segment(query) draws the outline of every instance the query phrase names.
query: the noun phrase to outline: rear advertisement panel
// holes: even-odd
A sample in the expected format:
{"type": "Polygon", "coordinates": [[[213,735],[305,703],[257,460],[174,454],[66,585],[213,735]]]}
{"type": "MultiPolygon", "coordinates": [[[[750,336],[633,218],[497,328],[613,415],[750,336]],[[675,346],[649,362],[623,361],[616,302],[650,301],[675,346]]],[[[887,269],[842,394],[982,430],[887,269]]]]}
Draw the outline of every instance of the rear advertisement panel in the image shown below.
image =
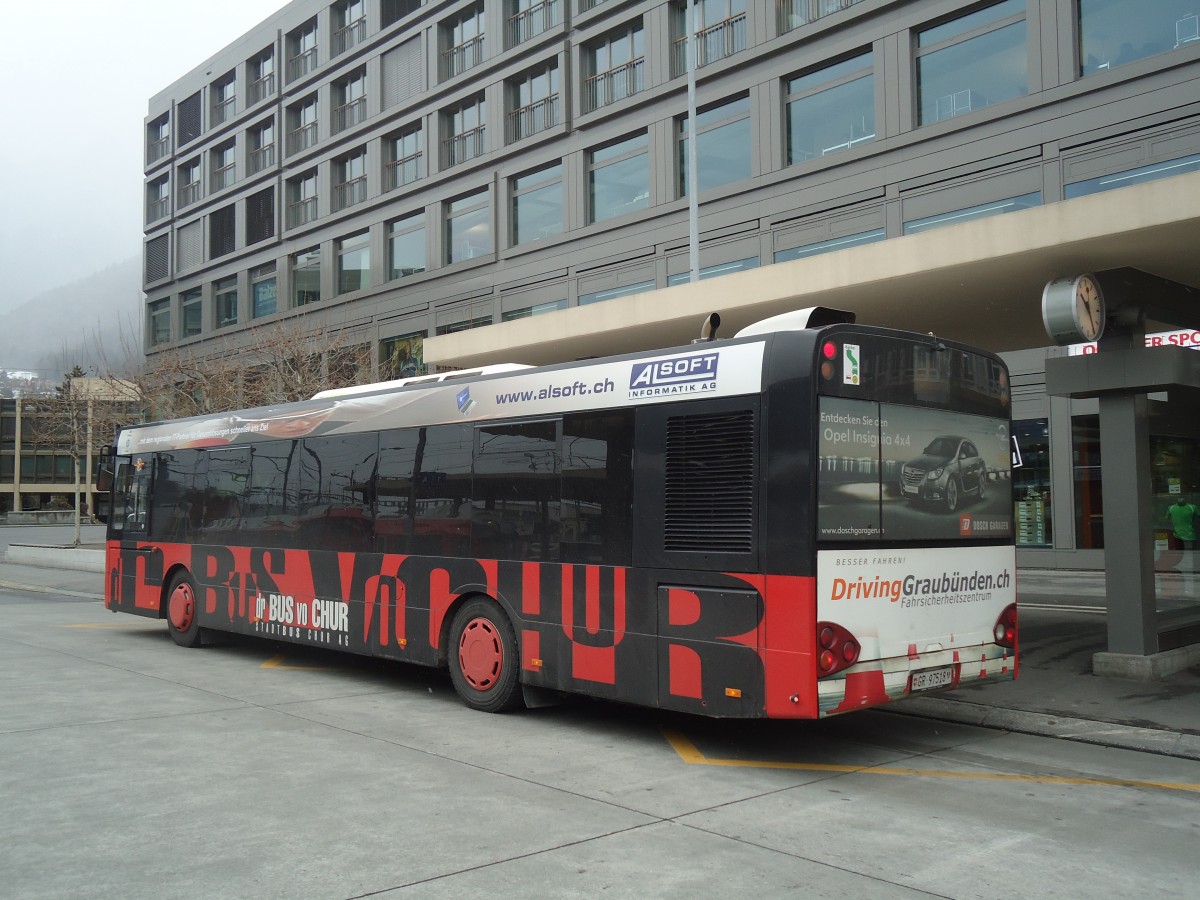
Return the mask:
{"type": "Polygon", "coordinates": [[[963,414],[953,411],[821,396],[819,410],[818,537],[823,540],[848,541],[906,540],[919,541],[1007,538],[1013,535],[1009,422],[1005,419],[963,414]]]}

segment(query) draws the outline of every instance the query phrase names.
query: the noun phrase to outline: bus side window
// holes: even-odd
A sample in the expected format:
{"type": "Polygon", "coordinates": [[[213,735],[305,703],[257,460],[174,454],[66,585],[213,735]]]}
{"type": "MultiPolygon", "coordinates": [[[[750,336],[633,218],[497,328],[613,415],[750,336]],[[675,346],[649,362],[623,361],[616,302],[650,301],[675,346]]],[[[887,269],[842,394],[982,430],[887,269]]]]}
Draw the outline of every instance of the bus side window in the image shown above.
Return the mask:
{"type": "Polygon", "coordinates": [[[564,417],[562,440],[562,537],[560,552],[562,562],[613,565],[629,565],[631,554],[633,487],[632,455],[633,449],[633,410],[575,413],[564,417]]]}

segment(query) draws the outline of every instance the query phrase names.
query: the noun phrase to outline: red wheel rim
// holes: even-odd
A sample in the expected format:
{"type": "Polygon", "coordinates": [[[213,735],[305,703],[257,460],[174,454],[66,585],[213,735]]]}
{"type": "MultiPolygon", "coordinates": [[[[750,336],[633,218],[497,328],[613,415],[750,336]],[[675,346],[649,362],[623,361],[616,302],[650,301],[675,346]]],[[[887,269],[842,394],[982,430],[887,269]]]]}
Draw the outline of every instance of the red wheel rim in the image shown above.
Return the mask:
{"type": "Polygon", "coordinates": [[[504,661],[504,650],[502,641],[494,623],[483,617],[477,617],[469,622],[464,629],[460,638],[458,652],[460,669],[467,683],[476,691],[486,691],[495,686],[502,672],[504,661]]]}
{"type": "Polygon", "coordinates": [[[186,632],[192,625],[195,615],[195,608],[194,595],[189,584],[183,582],[176,586],[169,600],[168,613],[171,624],[180,632],[186,632]]]}

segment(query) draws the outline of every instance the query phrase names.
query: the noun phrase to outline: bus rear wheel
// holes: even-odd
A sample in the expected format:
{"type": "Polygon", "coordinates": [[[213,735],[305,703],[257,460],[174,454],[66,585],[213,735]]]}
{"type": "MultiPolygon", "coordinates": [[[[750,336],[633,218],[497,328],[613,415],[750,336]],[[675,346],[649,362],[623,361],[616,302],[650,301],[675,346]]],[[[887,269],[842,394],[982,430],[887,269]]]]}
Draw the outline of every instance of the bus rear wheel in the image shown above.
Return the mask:
{"type": "Polygon", "coordinates": [[[470,708],[486,712],[504,712],[519,708],[523,702],[519,681],[516,635],[508,618],[498,603],[478,596],[464,604],[454,616],[450,632],[449,667],[455,690],[470,708]]]}
{"type": "Polygon", "coordinates": [[[186,572],[180,572],[173,579],[168,591],[166,616],[170,635],[179,646],[190,648],[199,646],[201,642],[197,596],[194,583],[186,572]]]}

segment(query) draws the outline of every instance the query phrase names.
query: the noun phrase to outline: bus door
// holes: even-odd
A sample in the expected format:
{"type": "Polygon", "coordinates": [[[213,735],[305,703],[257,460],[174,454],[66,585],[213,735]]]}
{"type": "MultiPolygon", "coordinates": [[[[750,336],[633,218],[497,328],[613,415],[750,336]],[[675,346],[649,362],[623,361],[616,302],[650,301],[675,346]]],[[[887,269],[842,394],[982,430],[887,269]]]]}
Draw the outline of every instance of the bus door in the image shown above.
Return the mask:
{"type": "Polygon", "coordinates": [[[138,547],[149,538],[149,504],[154,464],[154,457],[133,459],[114,457],[115,462],[108,527],[107,571],[110,582],[108,586],[109,607],[135,606],[138,582],[146,583],[155,580],[148,577],[155,565],[161,570],[161,552],[149,547],[138,547]]]}

